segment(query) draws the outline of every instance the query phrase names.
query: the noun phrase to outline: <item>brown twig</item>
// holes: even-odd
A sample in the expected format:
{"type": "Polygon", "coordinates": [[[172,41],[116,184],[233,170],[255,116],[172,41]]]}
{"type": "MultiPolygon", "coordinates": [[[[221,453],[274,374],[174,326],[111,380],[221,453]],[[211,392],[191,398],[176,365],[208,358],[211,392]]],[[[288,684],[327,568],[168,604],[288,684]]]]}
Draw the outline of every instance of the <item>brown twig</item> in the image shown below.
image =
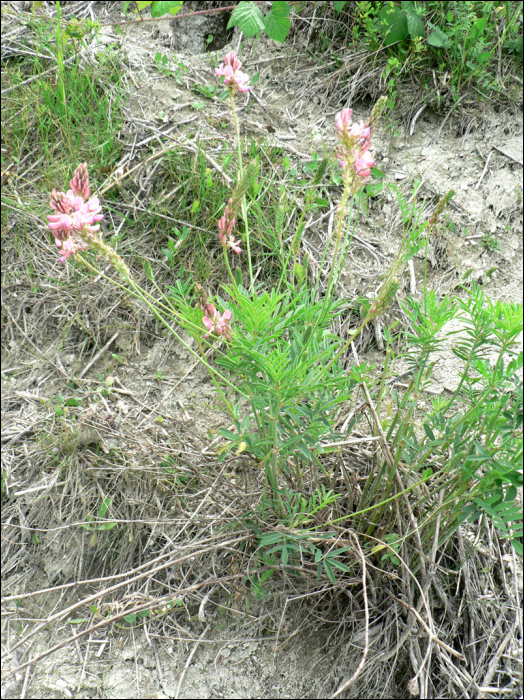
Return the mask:
{"type": "Polygon", "coordinates": [[[365,663],[369,650],[369,613],[367,593],[366,575],[366,562],[357,537],[354,533],[351,533],[354,540],[355,540],[362,563],[362,588],[364,600],[365,616],[365,626],[364,649],[361,659],[353,675],[339,687],[332,697],[333,698],[337,697],[352,685],[359,675],[365,663]]]}
{"type": "Polygon", "coordinates": [[[462,661],[466,661],[464,656],[438,638],[431,630],[416,609],[395,596],[390,592],[388,592],[393,599],[411,612],[423,627],[432,641],[439,645],[449,653],[462,661]]]}
{"type": "MultiPolygon", "coordinates": [[[[161,605],[172,600],[174,595],[181,596],[206,586],[220,583],[221,579],[212,579],[177,590],[175,594],[172,592],[159,598],[154,598],[131,609],[128,609],[104,619],[100,622],[75,635],[70,637],[15,668],[4,673],[2,677],[4,679],[23,670],[28,667],[33,665],[67,645],[96,630],[101,628],[126,616],[161,605]]],[[[48,622],[57,617],[57,614],[34,630],[12,648],[12,651],[19,646],[27,639],[48,624],[48,622]]],[[[108,589],[86,599],[66,610],[63,614],[74,608],[79,607],[89,601],[115,588],[108,589]]],[[[245,572],[229,575],[227,580],[232,580],[245,577],[245,572]]]]}
{"type": "MultiPolygon", "coordinates": [[[[45,627],[51,622],[64,616],[85,605],[90,604],[99,598],[115,591],[126,585],[157,573],[162,570],[193,558],[198,555],[214,550],[218,547],[225,547],[248,539],[253,535],[249,534],[241,537],[230,540],[204,548],[198,551],[187,554],[182,557],[176,557],[161,565],[131,578],[127,578],[122,582],[100,591],[51,616],[44,622],[37,626],[22,639],[17,642],[10,650],[10,653],[25,643],[38,632],[45,627]]],[[[26,664],[19,668],[26,668],[26,664]]],[[[14,669],[17,671],[21,669],[14,669]]]]}

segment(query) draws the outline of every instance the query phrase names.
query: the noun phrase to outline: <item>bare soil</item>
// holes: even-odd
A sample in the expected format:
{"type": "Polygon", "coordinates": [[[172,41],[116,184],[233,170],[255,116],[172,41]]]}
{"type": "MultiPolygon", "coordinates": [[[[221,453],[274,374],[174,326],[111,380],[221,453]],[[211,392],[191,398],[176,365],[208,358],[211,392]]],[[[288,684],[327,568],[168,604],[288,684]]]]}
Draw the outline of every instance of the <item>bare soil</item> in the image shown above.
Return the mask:
{"type": "MultiPolygon", "coordinates": [[[[186,349],[159,329],[145,311],[139,325],[109,312],[126,304],[123,295],[99,281],[81,287],[86,297],[106,292],[96,307],[83,313],[71,290],[64,291],[68,302],[56,309],[69,309],[74,332],[62,343],[64,318],[53,316],[51,299],[41,306],[33,302],[27,278],[14,272],[19,261],[9,253],[3,263],[8,327],[2,334],[2,452],[7,475],[3,522],[3,593],[13,595],[130,570],[170,548],[183,520],[191,517],[191,502],[181,504],[178,516],[166,523],[162,495],[163,463],[168,455],[177,463],[177,478],[194,478],[193,466],[215,460],[213,431],[228,424],[208,377],[186,349]],[[100,402],[87,398],[79,409],[72,407],[65,421],[48,432],[52,396],[68,395],[66,383],[96,357],[96,345],[79,364],[78,347],[88,328],[103,347],[117,332],[117,337],[82,376],[100,402]],[[109,494],[117,479],[123,490],[119,516],[138,521],[130,528],[129,543],[71,525],[109,494]]],[[[68,645],[4,682],[2,697],[53,698],[276,698],[327,697],[354,672],[363,652],[362,617],[355,614],[346,634],[333,637],[334,617],[287,580],[282,590],[273,590],[271,600],[262,602],[233,582],[202,600],[209,588],[178,595],[176,610],[134,629],[122,621],[68,645]],[[220,593],[230,597],[227,611],[212,602],[220,593]]],[[[522,303],[522,104],[500,110],[473,97],[458,110],[424,111],[416,118],[418,105],[398,124],[385,123],[376,136],[377,165],[388,181],[408,191],[418,182],[418,199],[428,213],[450,188],[456,191],[429,252],[428,285],[448,292],[471,270],[470,278],[484,285],[490,298],[522,303]]],[[[194,81],[216,84],[209,54],[195,51],[212,32],[207,24],[186,22],[181,36],[175,22],[132,24],[119,36],[109,27],[100,33],[100,48],[117,41],[134,77],[125,119],[128,130],[143,135],[148,124],[162,132],[178,124],[175,135],[190,127],[204,137],[225,135],[213,125],[229,118],[227,104],[209,99],[203,111],[194,111],[194,81]],[[155,68],[157,51],[186,66],[188,79],[181,85],[155,68]]],[[[261,72],[256,89],[244,99],[251,109],[243,118],[246,133],[266,138],[285,149],[296,166],[334,147],[333,114],[349,104],[348,93],[336,95],[303,51],[304,37],[297,36],[284,47],[266,39],[248,42],[242,51],[247,73],[261,72]]],[[[356,234],[368,244],[354,247],[342,278],[342,293],[350,299],[371,293],[393,260],[401,240],[401,222],[394,199],[386,194],[371,199],[368,213],[359,220],[356,234]]],[[[75,603],[97,587],[63,589],[5,605],[2,627],[3,643],[7,649],[36,622],[75,603]]],[[[485,594],[495,618],[515,593],[522,599],[522,560],[504,557],[501,562],[490,548],[486,552],[485,594]]],[[[85,608],[39,630],[28,645],[4,658],[4,670],[12,669],[81,630],[85,608]]],[[[458,376],[453,354],[444,351],[434,374],[433,395],[455,389],[458,376]]],[[[406,697],[411,671],[385,675],[380,697],[406,697]]],[[[312,260],[327,242],[328,217],[306,231],[304,245],[312,260]]],[[[134,601],[116,598],[95,602],[89,622],[148,598],[147,588],[134,601]]],[[[243,497],[250,475],[228,470],[227,463],[215,485],[243,497]]],[[[371,329],[358,346],[361,358],[380,363],[383,356],[371,329]]],[[[192,580],[196,571],[186,564],[168,574],[174,596],[192,580]]],[[[377,619],[371,635],[371,656],[385,646],[388,632],[377,619]]],[[[238,570],[233,547],[210,565],[235,575],[238,570]]],[[[362,89],[355,89],[354,118],[367,117],[371,102],[362,89]]],[[[118,19],[117,3],[95,3],[101,23],[118,19]]],[[[516,633],[504,652],[515,666],[523,651],[516,633]]],[[[418,292],[423,287],[424,255],[414,263],[418,292]]],[[[239,45],[236,31],[219,50],[218,56],[239,45]]],[[[362,685],[356,685],[347,697],[370,697],[362,685]]],[[[209,537],[219,515],[209,510],[209,537]]],[[[59,276],[68,274],[51,257],[47,257],[59,276]]],[[[345,605],[340,594],[335,606],[345,605]]]]}

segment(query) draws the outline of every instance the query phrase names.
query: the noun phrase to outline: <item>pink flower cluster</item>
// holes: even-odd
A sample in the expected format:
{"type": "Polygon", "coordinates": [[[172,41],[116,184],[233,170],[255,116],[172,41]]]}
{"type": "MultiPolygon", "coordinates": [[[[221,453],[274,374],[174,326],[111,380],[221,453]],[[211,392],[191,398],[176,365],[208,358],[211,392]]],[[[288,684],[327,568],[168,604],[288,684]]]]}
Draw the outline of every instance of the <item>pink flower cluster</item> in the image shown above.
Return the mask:
{"type": "Polygon", "coordinates": [[[205,314],[202,320],[209,333],[205,334],[205,338],[209,337],[210,333],[215,333],[219,335],[223,335],[227,339],[231,339],[231,331],[230,324],[232,317],[232,311],[226,310],[221,316],[213,304],[207,302],[205,309],[205,314]]]}
{"type": "Polygon", "coordinates": [[[231,51],[224,57],[224,63],[221,64],[219,68],[215,68],[215,72],[217,76],[224,76],[224,85],[227,86],[230,91],[233,92],[237,89],[241,92],[247,92],[251,89],[248,84],[249,80],[249,76],[240,70],[242,64],[238,58],[235,51],[231,51]]]}
{"type": "Polygon", "coordinates": [[[78,166],[70,183],[70,189],[67,193],[59,192],[54,188],[50,196],[50,207],[58,213],[52,215],[48,215],[49,227],[54,235],[57,248],[61,249],[60,261],[64,262],[69,257],[89,247],[84,238],[92,238],[94,233],[98,231],[100,227],[98,223],[105,217],[101,214],[101,208],[98,198],[94,197],[86,201],[90,194],[89,178],[86,163],[78,166]]]}
{"type": "Polygon", "coordinates": [[[222,336],[227,339],[231,339],[231,328],[230,324],[232,317],[232,312],[227,310],[221,315],[213,304],[211,304],[205,291],[200,284],[196,284],[197,306],[204,312],[203,323],[209,332],[204,335],[204,338],[208,338],[210,334],[215,333],[222,336]]]}
{"type": "Polygon", "coordinates": [[[232,231],[235,225],[236,221],[234,212],[232,210],[232,204],[231,199],[224,211],[224,215],[219,219],[217,223],[219,231],[219,238],[221,243],[224,248],[231,248],[235,253],[239,254],[243,251],[239,247],[241,240],[235,241],[235,237],[232,231]]]}
{"type": "Polygon", "coordinates": [[[352,109],[345,108],[335,116],[336,135],[340,143],[336,152],[337,157],[345,175],[350,181],[352,191],[356,192],[362,186],[364,178],[368,178],[375,163],[373,155],[369,152],[372,134],[371,119],[352,124],[351,121],[352,109]]]}

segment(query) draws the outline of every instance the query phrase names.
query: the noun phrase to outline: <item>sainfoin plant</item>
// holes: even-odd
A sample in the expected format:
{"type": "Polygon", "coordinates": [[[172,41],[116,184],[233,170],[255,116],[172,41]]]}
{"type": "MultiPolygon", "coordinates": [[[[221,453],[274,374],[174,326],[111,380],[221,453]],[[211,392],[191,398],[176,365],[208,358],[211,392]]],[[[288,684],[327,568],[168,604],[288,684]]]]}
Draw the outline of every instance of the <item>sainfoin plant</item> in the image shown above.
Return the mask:
{"type": "MultiPolygon", "coordinates": [[[[237,181],[215,227],[229,277],[222,299],[196,284],[194,297],[152,295],[135,282],[128,267],[112,247],[103,241],[100,225],[103,215],[99,199],[91,196],[87,164],[78,166],[67,193],[51,192],[49,224],[62,261],[78,260],[94,271],[91,253],[103,256],[112,263],[133,295],[142,300],[177,338],[174,322],[194,336],[199,352],[185,345],[206,367],[235,428],[220,430],[219,462],[231,455],[247,454],[266,475],[262,512],[288,527],[288,534],[272,533],[260,542],[281,552],[283,562],[302,545],[297,529],[308,526],[320,510],[329,508],[332,524],[345,522],[365,534],[371,544],[390,553],[411,534],[425,547],[444,540],[465,520],[486,516],[519,548],[520,525],[514,505],[516,487],[523,482],[518,464],[522,456],[522,388],[517,379],[523,356],[514,349],[523,322],[518,307],[509,304],[492,305],[477,286],[466,292],[466,299],[440,299],[425,290],[422,301],[409,297],[400,302],[408,325],[395,339],[392,330],[384,330],[387,348],[382,381],[374,391],[365,368],[357,363],[345,370],[340,359],[367,323],[383,315],[395,299],[403,266],[424,245],[425,237],[448,199],[443,198],[430,222],[421,222],[419,213],[398,194],[406,232],[399,253],[360,325],[345,339],[332,330],[346,303],[337,298],[337,288],[358,215],[357,197],[374,172],[373,137],[387,100],[381,97],[366,121],[352,122],[352,109],[344,108],[335,116],[336,156],[343,184],[331,238],[320,262],[331,261],[326,290],[321,294],[319,279],[311,286],[297,272],[297,260],[303,228],[301,221],[286,254],[278,283],[270,291],[254,281],[247,194],[257,175],[257,163],[244,164],[235,95],[250,91],[250,80],[234,50],[215,71],[229,92],[237,149],[237,181]],[[334,492],[324,456],[349,437],[335,430],[335,416],[354,396],[357,386],[361,386],[382,448],[379,460],[347,513],[336,506],[343,494],[334,492]],[[453,318],[463,325],[452,350],[463,365],[456,391],[448,399],[437,399],[421,419],[417,408],[434,363],[433,356],[446,340],[446,324],[453,318]],[[402,395],[393,389],[385,417],[386,376],[397,354],[410,364],[410,380],[402,395]],[[246,259],[249,275],[247,286],[231,269],[231,260],[246,259]],[[407,524],[402,531],[392,501],[409,510],[407,524]],[[204,352],[212,345],[215,361],[207,362],[204,352]],[[389,538],[379,539],[385,530],[389,538]]],[[[333,554],[322,562],[329,577],[334,580],[333,566],[348,570],[333,554]]],[[[325,158],[315,175],[314,186],[320,182],[329,164],[325,158]]]]}

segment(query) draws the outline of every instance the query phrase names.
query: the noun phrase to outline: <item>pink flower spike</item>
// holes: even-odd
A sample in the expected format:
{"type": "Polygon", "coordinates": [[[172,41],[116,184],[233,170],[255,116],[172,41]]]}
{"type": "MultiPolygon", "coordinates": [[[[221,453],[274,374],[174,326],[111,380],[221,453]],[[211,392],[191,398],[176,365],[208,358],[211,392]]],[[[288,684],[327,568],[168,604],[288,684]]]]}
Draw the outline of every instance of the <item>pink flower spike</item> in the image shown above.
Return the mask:
{"type": "Polygon", "coordinates": [[[222,63],[219,68],[215,68],[215,73],[218,77],[222,77],[223,76],[227,78],[229,78],[232,76],[233,72],[232,68],[230,66],[226,66],[222,63]]]}
{"type": "Polygon", "coordinates": [[[230,247],[230,242],[235,240],[233,235],[231,234],[236,222],[233,213],[230,209],[229,205],[226,205],[223,216],[218,220],[217,224],[219,231],[219,239],[223,247],[230,247]],[[229,241],[227,240],[227,236],[229,236],[229,241]]]}
{"type": "Polygon", "coordinates": [[[369,176],[371,172],[371,168],[375,165],[375,161],[372,156],[368,151],[359,155],[355,162],[355,169],[358,175],[364,178],[369,176]]]}
{"type": "Polygon", "coordinates": [[[220,77],[224,77],[223,83],[231,90],[237,89],[241,92],[246,92],[250,90],[250,86],[248,85],[249,79],[248,75],[244,73],[240,70],[242,64],[237,57],[235,51],[230,51],[225,57],[224,62],[217,68],[215,68],[215,74],[220,77]]]}
{"type": "Polygon", "coordinates": [[[231,333],[230,324],[232,316],[232,311],[226,310],[221,316],[212,303],[211,305],[209,302],[206,306],[206,313],[202,320],[209,333],[205,334],[203,338],[207,338],[212,333],[217,333],[218,335],[222,335],[226,338],[230,338],[231,333]]]}
{"type": "Polygon", "coordinates": [[[335,125],[338,130],[343,131],[348,127],[351,121],[352,109],[347,108],[335,115],[335,125]]]}
{"type": "Polygon", "coordinates": [[[83,241],[79,240],[73,240],[73,238],[70,238],[62,242],[61,251],[63,254],[60,258],[60,262],[65,262],[67,258],[71,257],[76,253],[87,248],[88,247],[83,241]]]}
{"type": "Polygon", "coordinates": [[[76,168],[73,178],[69,184],[74,194],[80,196],[85,200],[89,197],[90,193],[89,177],[87,167],[87,163],[83,163],[76,168]]]}
{"type": "Polygon", "coordinates": [[[232,318],[232,311],[226,310],[223,315],[217,314],[216,327],[216,331],[219,335],[223,335],[224,337],[229,338],[231,330],[229,325],[232,318]]]}
{"type": "Polygon", "coordinates": [[[241,71],[237,71],[234,75],[233,78],[239,91],[244,93],[249,91],[252,88],[248,84],[249,80],[249,76],[241,71]]]}
{"type": "Polygon", "coordinates": [[[228,219],[229,214],[228,207],[226,207],[226,210],[223,216],[219,219],[217,223],[219,230],[219,236],[223,236],[231,234],[231,233],[236,222],[235,218],[228,219]]]}
{"type": "Polygon", "coordinates": [[[370,127],[361,120],[358,124],[353,124],[347,133],[351,136],[353,136],[358,139],[367,139],[371,136],[371,131],[370,127]]]}
{"type": "Polygon", "coordinates": [[[100,215],[102,208],[97,197],[93,197],[85,203],[85,205],[88,211],[100,217],[95,220],[102,220],[104,215],[100,215]]]}
{"type": "Polygon", "coordinates": [[[57,214],[55,215],[48,215],[49,227],[52,230],[54,237],[60,240],[65,240],[69,237],[74,225],[73,219],[67,214],[57,214]]]}
{"type": "Polygon", "coordinates": [[[59,192],[54,188],[50,196],[50,207],[57,212],[66,214],[69,213],[70,206],[68,196],[63,192],[59,192]]]}
{"type": "Polygon", "coordinates": [[[225,63],[233,69],[233,71],[237,71],[241,68],[242,64],[238,58],[235,51],[233,50],[226,54],[224,59],[225,63]]]}
{"type": "Polygon", "coordinates": [[[239,246],[241,242],[241,240],[235,241],[234,239],[234,235],[230,234],[229,238],[228,245],[235,253],[239,254],[243,251],[242,250],[239,246]]]}
{"type": "MultiPolygon", "coordinates": [[[[213,331],[215,325],[214,321],[210,318],[206,316],[203,317],[203,322],[207,329],[211,332],[213,331]]],[[[206,337],[208,336],[203,336],[206,337]]]]}

